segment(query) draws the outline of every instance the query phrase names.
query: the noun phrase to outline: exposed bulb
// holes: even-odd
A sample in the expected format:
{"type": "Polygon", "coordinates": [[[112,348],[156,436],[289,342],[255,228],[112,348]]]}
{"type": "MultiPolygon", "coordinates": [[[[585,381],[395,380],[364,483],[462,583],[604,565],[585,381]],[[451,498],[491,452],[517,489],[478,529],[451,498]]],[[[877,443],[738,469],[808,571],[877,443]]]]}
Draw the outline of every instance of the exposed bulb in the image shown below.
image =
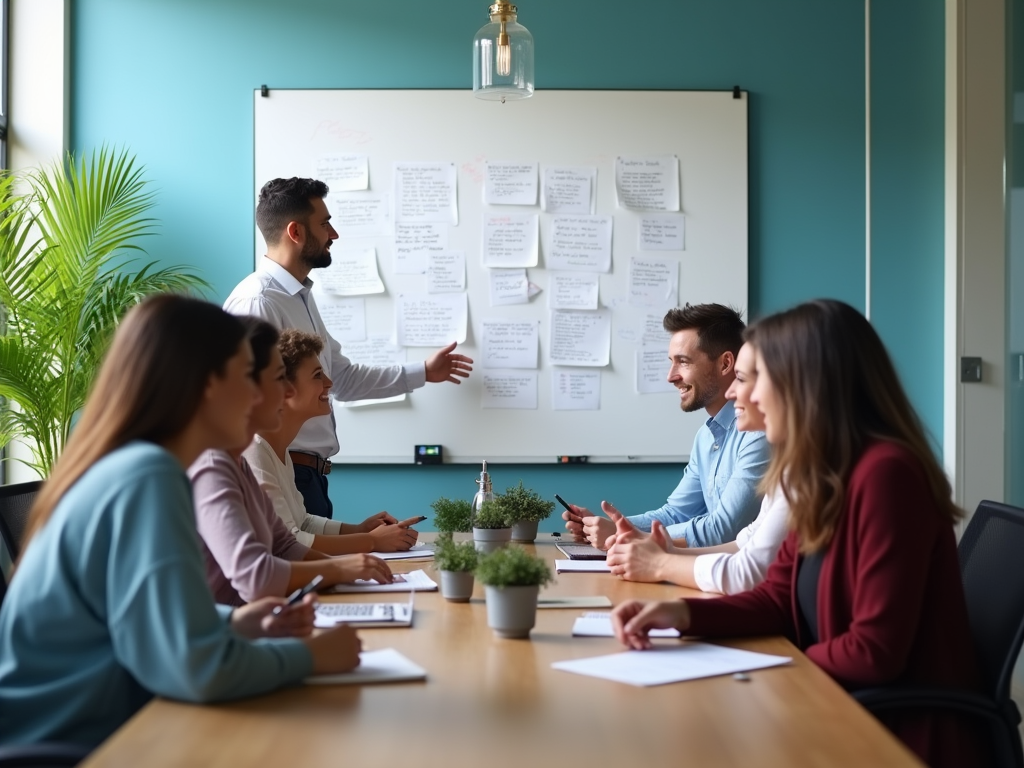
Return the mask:
{"type": "Polygon", "coordinates": [[[511,49],[509,37],[506,31],[506,25],[503,19],[497,40],[496,53],[496,71],[499,76],[506,77],[510,75],[511,69],[511,49]]]}

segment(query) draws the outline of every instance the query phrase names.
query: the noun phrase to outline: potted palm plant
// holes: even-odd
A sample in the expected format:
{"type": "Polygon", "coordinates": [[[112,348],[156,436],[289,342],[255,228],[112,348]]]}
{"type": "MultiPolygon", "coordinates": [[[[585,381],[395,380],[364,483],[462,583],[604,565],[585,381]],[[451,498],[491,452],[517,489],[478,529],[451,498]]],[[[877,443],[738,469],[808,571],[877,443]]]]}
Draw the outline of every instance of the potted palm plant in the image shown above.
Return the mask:
{"type": "Polygon", "coordinates": [[[130,154],[105,148],[84,158],[74,158],[22,175],[0,174],[0,431],[0,448],[17,439],[27,444],[33,457],[25,462],[43,477],[47,476],[66,442],[75,416],[83,406],[115,326],[128,309],[152,293],[184,292],[207,287],[206,283],[186,269],[175,267],[156,269],[151,261],[137,269],[131,254],[143,252],[137,241],[155,232],[155,221],[146,215],[153,205],[153,195],[130,154]]]}
{"type": "Polygon", "coordinates": [[[477,567],[476,576],[485,586],[488,624],[499,638],[527,638],[536,622],[536,612],[540,587],[550,582],[552,578],[550,569],[545,561],[518,546],[508,546],[482,557],[477,567]]]}
{"type": "Polygon", "coordinates": [[[504,494],[500,494],[496,497],[496,501],[503,510],[507,519],[513,521],[511,535],[511,541],[529,543],[536,539],[539,522],[549,517],[554,508],[553,502],[543,500],[537,493],[530,489],[526,489],[521,479],[517,486],[507,488],[504,494]]]}
{"type": "Polygon", "coordinates": [[[442,597],[452,602],[468,602],[472,596],[474,584],[474,570],[478,562],[478,554],[472,541],[458,543],[454,542],[451,533],[442,533],[437,539],[434,553],[435,567],[440,572],[442,597]]]}
{"type": "Polygon", "coordinates": [[[510,542],[512,534],[512,522],[506,515],[505,511],[496,500],[489,500],[484,502],[472,520],[473,538],[477,551],[483,554],[489,553],[504,547],[510,542]]]}

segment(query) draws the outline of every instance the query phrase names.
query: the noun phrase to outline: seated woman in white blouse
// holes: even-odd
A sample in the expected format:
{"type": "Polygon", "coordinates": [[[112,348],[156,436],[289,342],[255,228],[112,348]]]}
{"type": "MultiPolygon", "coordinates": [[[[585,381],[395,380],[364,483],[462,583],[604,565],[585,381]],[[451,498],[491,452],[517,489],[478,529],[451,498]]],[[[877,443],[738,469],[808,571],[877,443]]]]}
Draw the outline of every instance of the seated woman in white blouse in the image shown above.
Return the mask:
{"type": "MultiPolygon", "coordinates": [[[[603,503],[602,510],[617,523],[614,545],[608,551],[607,561],[613,573],[628,581],[653,582],[668,581],[679,585],[722,594],[734,594],[749,590],[764,580],[766,574],[788,532],[789,509],[784,495],[776,489],[765,494],[758,516],[749,526],[740,531],[735,541],[713,547],[683,548],[673,545],[660,523],[654,522],[650,536],[636,531],[611,504],[603,503]]],[[[737,429],[741,431],[764,431],[764,416],[749,399],[757,379],[756,350],[748,341],[740,350],[735,363],[736,377],[725,396],[735,401],[737,429]]]]}
{"type": "Polygon", "coordinates": [[[410,528],[412,521],[398,522],[385,511],[354,525],[306,513],[302,495],[295,486],[293,465],[288,450],[306,420],[331,413],[331,380],[323,370],[318,357],[323,348],[323,342],[318,336],[291,329],[282,332],[278,344],[289,386],[285,396],[280,428],[274,431],[261,430],[243,454],[265,494],[269,497],[278,516],[299,542],[317,551],[332,555],[356,553],[405,551],[415,544],[419,533],[410,528]]]}

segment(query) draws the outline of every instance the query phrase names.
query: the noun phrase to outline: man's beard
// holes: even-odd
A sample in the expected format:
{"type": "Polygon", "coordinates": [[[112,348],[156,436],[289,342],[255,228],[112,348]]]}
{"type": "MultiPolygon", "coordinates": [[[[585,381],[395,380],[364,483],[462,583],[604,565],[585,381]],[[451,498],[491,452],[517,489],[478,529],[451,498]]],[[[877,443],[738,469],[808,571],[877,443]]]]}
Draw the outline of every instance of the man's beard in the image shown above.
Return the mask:
{"type": "Polygon", "coordinates": [[[694,412],[702,410],[716,398],[718,394],[713,385],[708,384],[703,386],[694,386],[694,397],[690,402],[685,404],[681,403],[680,406],[684,412],[694,412]]]}
{"type": "Polygon", "coordinates": [[[309,236],[307,231],[307,239],[300,254],[301,261],[312,269],[324,268],[329,267],[332,262],[332,258],[327,245],[321,247],[309,236]]]}

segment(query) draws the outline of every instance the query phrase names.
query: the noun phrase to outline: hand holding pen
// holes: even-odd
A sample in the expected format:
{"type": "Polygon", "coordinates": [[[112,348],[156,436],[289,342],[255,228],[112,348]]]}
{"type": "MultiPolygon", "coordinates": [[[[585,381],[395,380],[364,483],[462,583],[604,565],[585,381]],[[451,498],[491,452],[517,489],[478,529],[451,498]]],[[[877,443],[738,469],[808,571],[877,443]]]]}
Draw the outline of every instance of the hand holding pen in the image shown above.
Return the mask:
{"type": "Polygon", "coordinates": [[[410,527],[422,521],[427,517],[417,516],[392,524],[382,525],[369,532],[374,539],[374,551],[383,552],[405,551],[414,546],[418,538],[418,532],[410,527]]]}

